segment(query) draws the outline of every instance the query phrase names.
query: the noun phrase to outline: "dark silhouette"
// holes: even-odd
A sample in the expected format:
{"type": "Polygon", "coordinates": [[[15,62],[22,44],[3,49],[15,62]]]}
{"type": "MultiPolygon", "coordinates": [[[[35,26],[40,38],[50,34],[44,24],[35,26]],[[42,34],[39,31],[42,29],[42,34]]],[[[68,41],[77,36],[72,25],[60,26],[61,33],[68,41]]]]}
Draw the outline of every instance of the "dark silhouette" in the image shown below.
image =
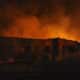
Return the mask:
{"type": "Polygon", "coordinates": [[[52,44],[53,48],[52,54],[53,56],[53,61],[55,64],[56,60],[57,55],[58,57],[59,51],[59,46],[58,39],[54,39],[52,42],[53,46],[52,44]]]}
{"type": "MultiPolygon", "coordinates": [[[[80,54],[80,44],[77,42],[69,40],[62,39],[56,38],[57,39],[52,39],[51,42],[52,44],[49,46],[44,45],[46,44],[36,45],[40,47],[36,47],[36,49],[33,49],[33,43],[35,39],[34,40],[30,39],[10,38],[4,37],[6,38],[1,37],[3,38],[0,38],[0,62],[1,60],[5,62],[5,64],[5,65],[10,63],[6,63],[8,60],[12,59],[14,60],[14,64],[12,63],[10,64],[13,64],[14,69],[16,68],[14,67],[15,65],[16,67],[19,66],[21,63],[21,68],[20,66],[19,70],[22,70],[23,66],[24,67],[23,71],[31,72],[35,73],[33,72],[41,72],[39,73],[46,71],[44,72],[53,71],[62,71],[63,69],[62,67],[61,69],[61,64],[78,64],[80,63],[80,59],[79,56],[80,58],[79,52],[80,54]],[[64,42],[64,44],[60,46],[62,46],[61,50],[63,55],[63,60],[59,62],[56,61],[56,59],[58,55],[60,52],[59,53],[60,43],[59,45],[60,41],[59,40],[61,40],[61,42],[64,42]],[[50,61],[50,56],[49,56],[50,54],[52,58],[50,61]],[[68,44],[66,44],[67,41],[68,44]],[[71,44],[75,43],[74,44],[74,45],[71,44]],[[23,50],[20,49],[24,48],[23,49],[23,50]],[[15,41],[17,42],[14,42],[15,41]]],[[[43,41],[42,39],[41,42],[43,41]]],[[[40,40],[39,41],[40,43],[40,40]]]]}

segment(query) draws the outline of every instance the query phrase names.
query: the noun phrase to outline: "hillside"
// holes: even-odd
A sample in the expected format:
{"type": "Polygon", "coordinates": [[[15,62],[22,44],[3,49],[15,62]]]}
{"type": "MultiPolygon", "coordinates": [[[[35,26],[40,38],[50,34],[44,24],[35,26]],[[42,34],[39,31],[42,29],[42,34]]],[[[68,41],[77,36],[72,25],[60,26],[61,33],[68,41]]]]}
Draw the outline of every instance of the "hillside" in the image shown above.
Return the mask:
{"type": "MultiPolygon", "coordinates": [[[[3,71],[19,71],[23,72],[25,71],[32,72],[39,71],[43,71],[47,70],[48,67],[49,69],[54,71],[54,69],[52,66],[52,65],[67,64],[79,64],[80,62],[80,43],[79,43],[76,41],[67,40],[58,38],[52,39],[40,40],[42,39],[28,39],[18,38],[14,38],[0,37],[0,65],[3,65],[3,67],[0,66],[1,68],[0,70],[3,71]]],[[[59,69],[58,65],[57,67],[53,66],[56,68],[55,70],[58,70],[59,69]]]]}

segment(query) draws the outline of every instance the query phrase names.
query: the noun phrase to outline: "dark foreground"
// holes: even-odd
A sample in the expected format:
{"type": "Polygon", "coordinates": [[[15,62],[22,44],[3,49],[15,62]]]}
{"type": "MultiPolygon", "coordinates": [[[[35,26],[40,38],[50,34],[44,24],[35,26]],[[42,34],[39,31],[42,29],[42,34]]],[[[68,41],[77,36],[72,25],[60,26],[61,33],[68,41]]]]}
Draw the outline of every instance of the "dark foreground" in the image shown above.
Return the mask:
{"type": "Polygon", "coordinates": [[[46,75],[47,74],[51,72],[80,72],[80,65],[79,67],[80,61],[80,43],[79,43],[75,41],[68,40],[56,38],[56,39],[43,40],[27,39],[10,38],[2,38],[1,36],[0,41],[0,71],[2,75],[6,74],[10,76],[10,75],[13,76],[20,77],[31,76],[35,76],[44,75],[46,71],[46,75]]]}

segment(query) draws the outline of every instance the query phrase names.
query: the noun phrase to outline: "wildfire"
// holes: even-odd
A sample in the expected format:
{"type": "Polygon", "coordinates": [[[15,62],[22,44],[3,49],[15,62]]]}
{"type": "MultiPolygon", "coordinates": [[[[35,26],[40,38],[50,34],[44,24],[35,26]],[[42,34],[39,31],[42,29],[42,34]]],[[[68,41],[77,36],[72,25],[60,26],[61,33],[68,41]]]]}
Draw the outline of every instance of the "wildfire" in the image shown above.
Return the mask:
{"type": "Polygon", "coordinates": [[[13,25],[5,31],[4,30],[2,34],[4,35],[2,36],[13,37],[26,38],[42,38],[42,39],[47,36],[44,36],[47,34],[47,30],[45,29],[46,30],[40,29],[40,24],[38,20],[35,16],[31,16],[33,17],[23,17],[16,19],[15,23],[13,24],[15,25],[13,25]],[[45,32],[46,32],[46,33],[45,34],[45,32]]]}
{"type": "MultiPolygon", "coordinates": [[[[71,24],[75,25],[71,22],[71,17],[71,16],[66,16],[65,15],[65,10],[64,6],[53,3],[55,4],[53,9],[56,11],[54,11],[50,12],[55,14],[51,14],[52,18],[47,17],[46,12],[48,12],[48,11],[47,7],[46,9],[44,8],[45,11],[41,10],[46,13],[42,16],[41,15],[41,19],[38,17],[34,15],[25,15],[24,12],[25,11],[27,10],[27,12],[30,11],[26,9],[28,8],[26,5],[22,7],[22,10],[20,7],[18,11],[15,5],[13,5],[13,8],[11,7],[12,5],[8,6],[8,8],[6,7],[4,7],[8,9],[4,9],[4,11],[0,16],[4,13],[6,13],[3,16],[5,15],[8,16],[9,19],[10,17],[14,18],[14,21],[12,25],[11,25],[6,29],[1,29],[0,27],[0,36],[9,37],[25,38],[40,39],[46,39],[53,38],[57,37],[66,39],[71,40],[73,40],[80,41],[80,39],[78,35],[79,35],[80,30],[71,27],[73,26],[71,24]],[[57,23],[53,23],[56,21],[57,19],[57,23]],[[24,7],[26,6],[27,8],[24,7]],[[18,16],[15,15],[17,14],[18,16]]],[[[36,7],[40,7],[38,5],[33,7],[32,5],[32,9],[30,6],[31,12],[35,14],[35,13],[39,12],[38,8],[36,7]]],[[[72,16],[73,17],[75,17],[72,19],[75,19],[76,16],[74,12],[74,16],[72,16]]],[[[76,23],[77,20],[72,21],[75,23],[76,23]]],[[[78,10],[75,12],[78,13],[77,11],[80,11],[78,10]]],[[[50,9],[51,11],[52,9],[52,8],[50,9]]],[[[53,5],[51,6],[53,7],[53,5]]],[[[80,21],[79,19],[78,21],[80,21]]]]}
{"type": "Polygon", "coordinates": [[[73,40],[77,40],[75,36],[71,34],[68,33],[67,30],[69,28],[70,24],[70,18],[68,17],[63,17],[58,24],[45,24],[44,26],[42,25],[41,24],[39,20],[34,16],[27,16],[29,17],[24,17],[16,18],[15,22],[11,27],[6,30],[3,30],[2,34],[5,38],[5,35],[7,37],[11,37],[26,38],[41,39],[46,39],[58,37],[61,38],[73,40]]]}
{"type": "Polygon", "coordinates": [[[64,17],[60,20],[60,24],[56,25],[52,24],[54,25],[48,25],[48,36],[49,38],[53,38],[57,37],[71,40],[77,40],[76,36],[71,34],[67,31],[69,29],[70,25],[70,18],[68,17],[64,17]]]}

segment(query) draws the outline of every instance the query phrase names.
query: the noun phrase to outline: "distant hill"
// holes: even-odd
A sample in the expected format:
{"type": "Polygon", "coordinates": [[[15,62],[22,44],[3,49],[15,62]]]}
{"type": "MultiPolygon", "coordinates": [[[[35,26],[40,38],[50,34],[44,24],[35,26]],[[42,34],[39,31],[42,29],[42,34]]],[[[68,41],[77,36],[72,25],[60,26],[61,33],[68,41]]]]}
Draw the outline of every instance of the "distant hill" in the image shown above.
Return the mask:
{"type": "Polygon", "coordinates": [[[52,57],[56,56],[56,60],[58,57],[59,61],[61,57],[63,59],[65,58],[69,58],[69,56],[74,57],[79,57],[80,55],[80,43],[79,43],[76,41],[69,40],[57,38],[53,39],[43,39],[45,40],[41,39],[31,39],[17,38],[0,37],[0,56],[1,54],[0,58],[1,58],[5,57],[6,59],[10,57],[19,57],[17,56],[22,55],[26,53],[26,54],[31,52],[32,55],[39,56],[45,54],[45,55],[48,54],[48,57],[52,57]]]}
{"type": "MultiPolygon", "coordinates": [[[[63,69],[66,70],[66,68],[62,67],[60,66],[62,65],[57,65],[56,67],[56,64],[80,64],[80,43],[79,43],[76,41],[68,40],[59,38],[51,39],[30,39],[16,38],[0,37],[0,64],[6,64],[2,66],[0,70],[3,71],[3,70],[6,71],[12,71],[14,72],[19,71],[23,72],[26,71],[30,71],[35,72],[36,70],[41,72],[42,71],[48,70],[49,69],[51,71],[60,71],[58,70],[62,71],[63,69]],[[53,65],[54,63],[54,67],[53,65]]],[[[69,70],[72,70],[71,66],[69,70]]],[[[69,69],[69,66],[68,67],[69,69]]]]}

